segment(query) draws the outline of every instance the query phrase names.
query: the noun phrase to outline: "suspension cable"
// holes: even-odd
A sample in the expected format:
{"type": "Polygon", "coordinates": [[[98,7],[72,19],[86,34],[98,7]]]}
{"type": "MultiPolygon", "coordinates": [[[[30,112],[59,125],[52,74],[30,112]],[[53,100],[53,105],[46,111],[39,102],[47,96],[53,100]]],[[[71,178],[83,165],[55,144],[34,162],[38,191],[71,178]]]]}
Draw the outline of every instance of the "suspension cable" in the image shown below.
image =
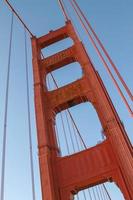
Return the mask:
{"type": "Polygon", "coordinates": [[[80,144],[79,146],[77,135],[74,124],[73,124],[72,120],[71,120],[73,131],[75,138],[76,143],[78,151],[82,150],[80,148],[80,144]]]}
{"type": "Polygon", "coordinates": [[[105,67],[109,74],[117,89],[127,108],[132,117],[133,117],[133,112],[125,97],[118,84],[112,73],[109,68],[109,67],[104,58],[100,52],[93,38],[89,32],[86,26],[78,12],[75,7],[72,1],[70,0],[69,1],[73,8],[77,16],[78,17],[81,24],[87,33],[88,36],[90,40],[98,55],[105,67]]]}
{"type": "Polygon", "coordinates": [[[92,187],[93,194],[94,198],[94,200],[96,200],[96,196],[94,188],[92,187]]]}
{"type": "Polygon", "coordinates": [[[5,0],[5,1],[11,10],[19,20],[21,23],[23,25],[30,35],[32,38],[34,36],[32,32],[30,31],[28,27],[24,22],[19,15],[15,10],[11,4],[10,4],[8,0],[5,0]]]}
{"type": "Polygon", "coordinates": [[[67,135],[64,122],[62,113],[60,113],[61,120],[63,129],[64,137],[65,135],[65,140],[67,148],[67,151],[69,155],[70,153],[70,149],[68,143],[67,135]]]}
{"type": "Polygon", "coordinates": [[[73,151],[76,152],[73,139],[72,136],[72,132],[70,126],[69,119],[68,118],[67,111],[65,111],[65,115],[68,128],[70,134],[70,138],[72,145],[73,151]]]}
{"type": "Polygon", "coordinates": [[[124,80],[117,68],[112,59],[108,53],[100,39],[98,37],[96,33],[89,22],[85,15],[81,9],[76,1],[77,0],[72,0],[77,9],[85,21],[88,26],[88,27],[91,31],[96,40],[100,46],[104,53],[108,59],[114,70],[122,84],[125,89],[127,93],[133,102],[133,96],[130,90],[124,80]]]}
{"type": "Polygon", "coordinates": [[[108,196],[109,200],[111,200],[111,198],[107,189],[104,183],[103,186],[103,187],[106,192],[107,196],[108,196]]]}
{"type": "Polygon", "coordinates": [[[107,200],[105,198],[104,190],[105,191],[102,186],[101,184],[100,187],[99,187],[101,191],[101,193],[103,200],[107,200]]]}
{"type": "Polygon", "coordinates": [[[4,200],[4,196],[5,180],[5,175],[6,159],[6,153],[7,137],[7,125],[8,111],[9,95],[9,85],[10,79],[11,63],[11,54],[12,46],[13,30],[13,26],[14,14],[12,13],[11,19],[10,36],[9,46],[8,61],[7,72],[6,89],[5,103],[4,116],[4,129],[3,134],[2,151],[2,161],[1,178],[1,187],[0,200],[4,200]]]}
{"type": "Polygon", "coordinates": [[[84,190],[82,192],[85,200],[87,200],[86,194],[84,190]]]}
{"type": "Polygon", "coordinates": [[[100,187],[96,186],[96,191],[98,195],[98,200],[101,200],[99,190],[98,192],[98,188],[100,187]]]}
{"type": "Polygon", "coordinates": [[[98,189],[100,194],[100,199],[104,200],[103,199],[103,196],[100,185],[99,185],[98,189]]]}
{"type": "Polygon", "coordinates": [[[60,5],[62,12],[67,22],[69,19],[69,17],[66,11],[64,3],[62,0],[58,0],[58,4],[60,5]]]}
{"type": "Polygon", "coordinates": [[[107,200],[108,198],[106,194],[106,190],[103,188],[103,184],[102,187],[101,185],[102,189],[104,200],[107,200]]]}
{"type": "Polygon", "coordinates": [[[85,149],[87,149],[87,147],[84,141],[78,128],[72,115],[70,111],[69,110],[68,108],[68,112],[73,123],[76,129],[82,143],[85,149]]]}
{"type": "Polygon", "coordinates": [[[27,108],[28,112],[27,110],[28,120],[28,127],[29,139],[30,155],[30,164],[31,174],[32,190],[32,198],[33,200],[37,199],[35,197],[35,191],[34,170],[33,157],[32,144],[32,140],[31,125],[31,116],[30,105],[29,90],[29,82],[28,67],[27,52],[27,43],[26,30],[24,26],[24,39],[25,43],[24,41],[25,45],[25,66],[26,78],[26,82],[27,98],[27,108]]]}
{"type": "Polygon", "coordinates": [[[90,190],[88,188],[87,192],[88,190],[88,194],[90,198],[90,200],[93,200],[92,197],[90,190]]]}

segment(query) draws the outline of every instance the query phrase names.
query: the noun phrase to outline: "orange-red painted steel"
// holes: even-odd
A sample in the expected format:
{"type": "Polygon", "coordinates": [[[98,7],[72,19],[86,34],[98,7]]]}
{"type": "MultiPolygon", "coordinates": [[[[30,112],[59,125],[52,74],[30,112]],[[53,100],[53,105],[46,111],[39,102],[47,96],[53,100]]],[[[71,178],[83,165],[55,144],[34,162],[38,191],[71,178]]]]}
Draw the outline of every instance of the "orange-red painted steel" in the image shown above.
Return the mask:
{"type": "Polygon", "coordinates": [[[124,128],[101,79],[91,62],[87,54],[83,45],[78,38],[70,21],[67,21],[66,25],[63,27],[39,38],[32,37],[33,61],[34,84],[35,104],[38,142],[40,170],[42,193],[42,200],[71,200],[74,194],[85,188],[109,181],[114,181],[122,191],[126,200],[133,200],[133,149],[124,128]],[[106,139],[103,143],[96,145],[96,146],[72,155],[63,157],[60,156],[55,133],[55,117],[57,113],[72,106],[79,104],[84,101],[89,101],[93,106],[97,113],[103,128],[106,139]],[[70,84],[52,91],[47,91],[46,80],[46,75],[53,70],[60,68],[71,62],[79,62],[83,71],[83,77],[80,79],[70,84]],[[41,58],[41,49],[46,47],[69,36],[70,37],[73,41],[73,46],[47,58],[41,58]]]}

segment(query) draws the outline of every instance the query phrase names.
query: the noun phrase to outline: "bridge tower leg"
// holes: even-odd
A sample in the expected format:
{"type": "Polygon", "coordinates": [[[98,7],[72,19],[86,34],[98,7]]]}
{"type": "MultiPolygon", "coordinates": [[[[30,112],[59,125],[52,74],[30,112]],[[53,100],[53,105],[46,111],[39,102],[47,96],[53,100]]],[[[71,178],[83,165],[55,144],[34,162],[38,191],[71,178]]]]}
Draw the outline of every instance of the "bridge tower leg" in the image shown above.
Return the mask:
{"type": "Polygon", "coordinates": [[[126,200],[133,200],[133,150],[125,130],[115,109],[104,85],[98,73],[91,62],[82,43],[77,36],[73,27],[70,21],[67,21],[64,27],[62,27],[55,31],[51,31],[46,35],[39,38],[33,37],[32,39],[33,61],[34,87],[35,107],[37,128],[39,159],[42,193],[42,200],[71,200],[73,195],[82,189],[100,184],[110,180],[116,182],[124,195],[126,200]],[[93,106],[96,111],[103,128],[106,140],[100,144],[69,156],[61,157],[57,145],[55,130],[55,117],[57,113],[70,107],[84,102],[89,101],[93,106]],[[46,78],[46,74],[73,62],[78,62],[81,66],[83,73],[82,78],[70,84],[52,91],[47,91],[46,78]],[[69,48],[66,49],[46,58],[41,58],[41,49],[45,48],[50,45],[69,37],[73,40],[73,45],[69,48]]]}

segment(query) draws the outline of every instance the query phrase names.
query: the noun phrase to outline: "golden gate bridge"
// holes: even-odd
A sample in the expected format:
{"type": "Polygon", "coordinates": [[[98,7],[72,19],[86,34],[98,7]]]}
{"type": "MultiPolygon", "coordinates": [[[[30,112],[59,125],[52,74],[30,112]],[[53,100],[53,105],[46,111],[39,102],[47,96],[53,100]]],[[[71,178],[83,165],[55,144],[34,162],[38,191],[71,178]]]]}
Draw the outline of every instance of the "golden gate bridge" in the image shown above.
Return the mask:
{"type": "MultiPolygon", "coordinates": [[[[42,199],[47,200],[96,199],[112,199],[111,195],[106,186],[106,182],[115,182],[117,186],[121,191],[125,199],[129,200],[133,200],[133,154],[132,145],[129,139],[123,124],[120,119],[114,107],[102,80],[99,74],[96,70],[91,60],[69,13],[69,8],[65,6],[64,0],[58,2],[65,19],[64,26],[51,31],[47,34],[40,37],[35,37],[31,30],[27,26],[18,13],[12,6],[9,1],[5,1],[12,13],[11,17],[10,36],[8,60],[7,78],[6,87],[6,95],[4,115],[4,126],[2,148],[1,186],[0,200],[5,200],[5,187],[7,135],[7,124],[9,97],[9,90],[11,66],[11,62],[13,39],[14,17],[17,17],[20,23],[24,28],[24,47],[26,79],[27,104],[27,108],[30,154],[30,158],[32,198],[36,200],[32,141],[31,122],[30,97],[29,85],[28,62],[28,52],[27,37],[31,37],[32,51],[33,72],[34,80],[34,89],[35,111],[37,128],[38,148],[38,154],[40,174],[42,199]],[[71,109],[76,106],[81,104],[85,104],[88,102],[93,106],[101,123],[102,129],[102,139],[99,143],[92,147],[88,147],[87,143],[74,118],[74,115],[71,109]],[[82,72],[82,76],[76,80],[66,85],[60,86],[54,76],[54,71],[63,68],[74,63],[79,63],[82,72]],[[72,44],[68,47],[47,57],[46,58],[44,49],[67,38],[71,38],[72,44]]],[[[73,10],[78,20],[95,50],[102,64],[105,68],[132,118],[133,114],[131,104],[133,98],[132,93],[121,75],[121,74],[83,12],[76,0],[68,0],[69,4],[73,10]],[[125,88],[126,96],[121,88],[119,83],[125,88]],[[112,70],[115,72],[116,78],[112,72],[112,70]]]]}

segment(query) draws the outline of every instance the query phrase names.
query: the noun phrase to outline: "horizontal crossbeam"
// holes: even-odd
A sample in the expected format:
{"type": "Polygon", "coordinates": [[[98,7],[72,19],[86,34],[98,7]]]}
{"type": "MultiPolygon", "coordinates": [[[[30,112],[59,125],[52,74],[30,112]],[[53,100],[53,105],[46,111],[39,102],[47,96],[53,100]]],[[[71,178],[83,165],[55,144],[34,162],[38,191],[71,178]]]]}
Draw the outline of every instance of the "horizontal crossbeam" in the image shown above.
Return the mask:
{"type": "Polygon", "coordinates": [[[108,141],[104,141],[104,142],[86,150],[76,153],[70,156],[66,156],[58,159],[56,163],[56,166],[58,170],[58,180],[62,190],[67,190],[67,187],[69,187],[69,190],[78,192],[79,191],[86,188],[108,181],[112,181],[114,172],[118,170],[118,167],[115,162],[115,158],[114,157],[108,141]]]}
{"type": "Polygon", "coordinates": [[[60,68],[66,65],[76,61],[75,57],[74,56],[74,52],[75,46],[73,46],[69,48],[59,52],[53,55],[43,59],[41,62],[42,71],[46,72],[45,71],[48,73],[60,68]]]}
{"type": "Polygon", "coordinates": [[[59,88],[56,90],[48,92],[48,96],[49,102],[51,106],[51,108],[57,112],[59,112],[73,106],[82,103],[80,102],[85,102],[89,100],[91,101],[92,94],[90,88],[89,84],[86,78],[87,77],[82,77],[84,78],[79,79],[76,81],[63,87],[59,88]],[[88,84],[88,87],[84,87],[85,85],[87,86],[88,84]]]}

